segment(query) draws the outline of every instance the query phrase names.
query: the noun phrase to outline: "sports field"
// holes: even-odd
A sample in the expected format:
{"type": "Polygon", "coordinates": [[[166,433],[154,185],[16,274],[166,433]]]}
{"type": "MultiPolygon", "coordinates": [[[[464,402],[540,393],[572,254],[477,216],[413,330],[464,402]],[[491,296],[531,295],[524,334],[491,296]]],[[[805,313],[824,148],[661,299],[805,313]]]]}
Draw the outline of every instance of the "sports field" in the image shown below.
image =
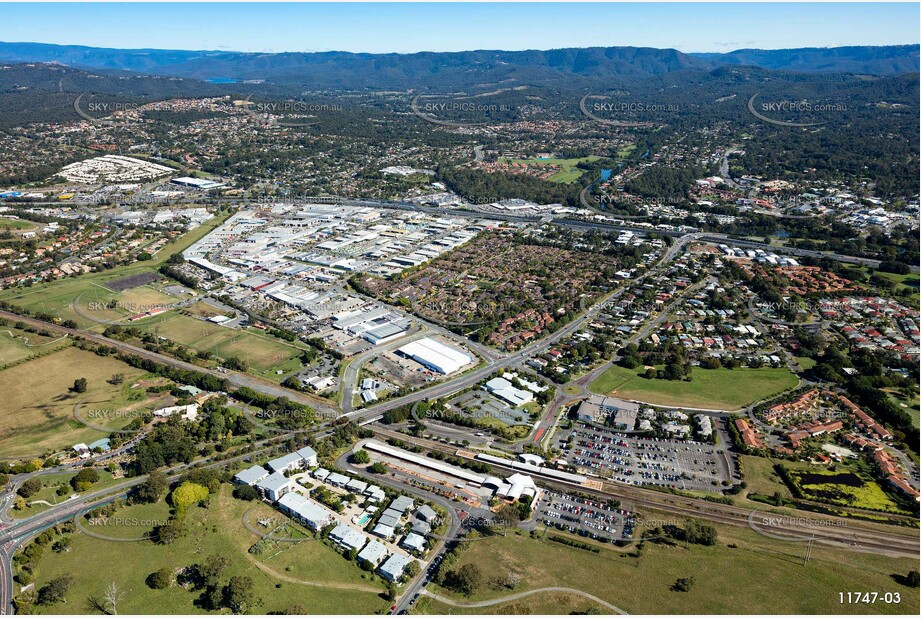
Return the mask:
{"type": "Polygon", "coordinates": [[[93,423],[108,427],[118,428],[131,421],[128,414],[115,414],[111,410],[125,410],[145,405],[146,395],[142,391],[140,399],[131,402],[131,383],[146,374],[112,357],[103,357],[71,346],[48,355],[33,359],[3,370],[0,375],[3,386],[3,396],[0,400],[0,453],[4,459],[34,457],[82,442],[88,443],[106,437],[106,433],[86,427],[74,418],[74,405],[81,404],[81,416],[89,418],[87,410],[106,410],[110,412],[90,415],[93,423]],[[87,379],[88,387],[85,393],[69,392],[75,380],[82,377],[87,379]],[[116,373],[124,373],[125,379],[121,385],[113,385],[106,382],[116,373]]]}
{"type": "MultiPolygon", "coordinates": [[[[210,508],[193,508],[186,514],[186,534],[170,545],[158,545],[148,541],[116,542],[97,539],[83,533],[72,534],[70,551],[60,553],[46,551],[38,566],[36,582],[38,588],[53,579],[66,574],[74,578],[65,602],[48,607],[36,607],[37,612],[52,614],[84,614],[87,597],[101,597],[109,583],[115,582],[126,594],[118,608],[120,614],[199,614],[204,612],[195,602],[202,592],[180,588],[174,581],[169,589],[153,590],[144,583],[148,574],[165,567],[173,571],[199,563],[211,555],[225,556],[230,562],[220,579],[224,584],[231,576],[246,575],[254,581],[254,593],[263,603],[249,612],[265,614],[282,613],[297,604],[316,614],[383,614],[389,605],[379,595],[384,589],[383,583],[320,542],[278,543],[260,556],[251,555],[247,550],[260,538],[243,525],[243,517],[256,503],[232,499],[229,485],[224,485],[219,493],[211,498],[210,508]]],[[[116,512],[120,522],[127,522],[128,529],[118,530],[118,525],[107,525],[100,529],[108,536],[119,538],[139,538],[151,530],[148,523],[167,518],[167,507],[162,503],[129,507],[116,512]]],[[[264,515],[272,512],[266,506],[264,515]]]]}
{"type": "MultiPolygon", "coordinates": [[[[803,566],[805,543],[777,542],[748,529],[717,525],[718,541],[714,546],[689,545],[666,546],[647,542],[640,558],[633,557],[610,545],[599,545],[600,553],[569,547],[544,539],[534,539],[522,532],[466,544],[455,568],[470,563],[478,566],[485,582],[507,580],[510,573],[521,579],[514,589],[484,584],[468,598],[431,583],[428,590],[460,602],[474,602],[499,598],[537,588],[564,587],[588,592],[631,614],[740,614],[802,614],[905,613],[918,604],[918,590],[894,582],[891,573],[904,574],[917,567],[917,560],[889,558],[814,545],[809,562],[803,566]],[[841,605],[838,592],[854,586],[859,581],[861,589],[900,592],[901,605],[841,605]],[[688,592],[675,592],[670,589],[679,578],[694,577],[694,584],[688,592]]],[[[422,613],[511,613],[544,613],[562,614],[589,609],[608,615],[612,611],[580,596],[557,592],[539,593],[513,602],[476,608],[455,607],[422,597],[415,610],[422,613]]],[[[655,514],[667,521],[675,520],[673,515],[655,514]]]]}
{"type": "Polygon", "coordinates": [[[709,370],[693,368],[691,382],[644,378],[637,369],[628,369],[618,366],[611,366],[589,386],[594,393],[611,395],[626,399],[633,399],[654,405],[714,409],[735,410],[760,400],[793,388],[798,385],[798,378],[785,368],[763,368],[715,369],[709,370]]]}

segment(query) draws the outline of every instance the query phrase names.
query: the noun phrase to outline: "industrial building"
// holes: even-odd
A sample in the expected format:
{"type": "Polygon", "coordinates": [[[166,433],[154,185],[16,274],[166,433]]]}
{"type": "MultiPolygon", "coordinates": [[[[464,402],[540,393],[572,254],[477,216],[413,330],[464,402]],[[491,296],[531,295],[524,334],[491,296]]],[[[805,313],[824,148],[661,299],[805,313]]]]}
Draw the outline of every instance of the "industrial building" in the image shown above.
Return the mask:
{"type": "Polygon", "coordinates": [[[454,348],[427,337],[407,344],[397,349],[398,353],[410,358],[431,370],[446,375],[450,374],[473,362],[473,358],[469,355],[454,348]]]}

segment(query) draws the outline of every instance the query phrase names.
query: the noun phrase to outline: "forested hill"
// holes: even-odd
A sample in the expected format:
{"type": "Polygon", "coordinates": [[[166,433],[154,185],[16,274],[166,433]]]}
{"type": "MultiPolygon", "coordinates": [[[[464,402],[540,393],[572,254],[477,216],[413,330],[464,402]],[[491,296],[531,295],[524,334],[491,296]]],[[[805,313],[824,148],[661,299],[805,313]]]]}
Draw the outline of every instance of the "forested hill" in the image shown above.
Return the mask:
{"type": "Polygon", "coordinates": [[[33,43],[0,43],[0,62],[51,62],[93,70],[120,70],[204,80],[262,80],[282,86],[318,89],[434,89],[466,88],[486,84],[588,87],[619,80],[636,80],[680,71],[707,71],[724,66],[750,65],[775,70],[806,72],[846,72],[879,75],[892,75],[919,71],[919,46],[815,48],[780,50],[740,50],[723,54],[686,54],[676,50],[630,47],[607,47],[514,51],[486,50],[454,52],[399,54],[370,54],[339,52],[301,53],[257,53],[139,49],[133,50],[33,43]]]}

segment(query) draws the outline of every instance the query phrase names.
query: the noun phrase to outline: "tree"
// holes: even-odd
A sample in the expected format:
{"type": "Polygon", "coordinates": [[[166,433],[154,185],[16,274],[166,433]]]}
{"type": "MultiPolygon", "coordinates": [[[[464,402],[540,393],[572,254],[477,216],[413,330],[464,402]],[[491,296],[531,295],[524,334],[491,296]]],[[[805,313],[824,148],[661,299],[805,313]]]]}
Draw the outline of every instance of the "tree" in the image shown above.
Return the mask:
{"type": "Polygon", "coordinates": [[[157,526],[153,532],[153,538],[160,544],[167,545],[172,543],[183,535],[184,529],[181,520],[175,519],[170,519],[167,523],[157,526]]]}
{"type": "Polygon", "coordinates": [[[37,478],[30,478],[24,481],[17,491],[20,496],[24,498],[29,498],[37,493],[42,489],[42,482],[37,478]]]}
{"type": "Polygon", "coordinates": [[[504,530],[504,535],[507,535],[507,530],[511,527],[517,526],[520,521],[520,511],[514,504],[508,503],[504,503],[496,512],[496,516],[493,522],[497,525],[501,525],[504,530]]]}
{"type": "Polygon", "coordinates": [[[918,588],[921,581],[921,575],[919,575],[919,571],[913,570],[908,572],[907,576],[905,578],[906,585],[913,588],[918,588]]]}
{"type": "Polygon", "coordinates": [[[463,593],[469,596],[479,588],[483,582],[483,576],[482,572],[478,566],[469,562],[456,570],[449,571],[445,579],[445,586],[463,593]]]}
{"type": "Polygon", "coordinates": [[[370,457],[367,451],[361,449],[352,454],[351,459],[351,463],[356,464],[366,464],[370,463],[370,457]]]}
{"type": "Polygon", "coordinates": [[[161,470],[155,470],[150,474],[145,482],[137,487],[134,496],[137,501],[144,503],[156,503],[165,495],[169,487],[169,484],[166,476],[161,470]]]}
{"type": "Polygon", "coordinates": [[[235,613],[244,613],[250,607],[258,603],[253,594],[253,589],[254,585],[252,579],[248,576],[232,576],[224,589],[224,604],[228,607],[235,613]]]}
{"type": "Polygon", "coordinates": [[[125,373],[116,373],[107,381],[113,385],[119,385],[123,383],[125,379],[125,373]]]}
{"type": "Polygon", "coordinates": [[[229,564],[229,560],[226,557],[214,554],[210,556],[201,563],[197,565],[195,570],[203,585],[211,585],[216,586],[222,574],[229,564]]]}
{"type": "Polygon", "coordinates": [[[170,498],[172,505],[176,508],[177,516],[182,517],[185,513],[189,506],[207,499],[209,495],[209,491],[207,487],[187,481],[179,485],[172,493],[170,498]]]}
{"type": "Polygon", "coordinates": [[[51,605],[60,602],[66,601],[66,595],[72,582],[72,578],[68,576],[63,576],[52,580],[39,590],[37,600],[38,604],[43,605],[51,605]]]}
{"type": "Polygon", "coordinates": [[[417,576],[421,571],[421,565],[417,560],[413,560],[406,565],[405,569],[405,573],[408,579],[411,579],[417,576]]]}
{"type": "Polygon", "coordinates": [[[672,589],[673,591],[688,592],[694,584],[694,577],[687,577],[685,578],[680,578],[673,584],[672,589]]]}
{"type": "Polygon", "coordinates": [[[232,492],[234,497],[241,500],[250,501],[258,500],[260,497],[258,490],[251,486],[247,485],[236,485],[232,492]]]}
{"type": "Polygon", "coordinates": [[[376,462],[370,466],[369,465],[368,471],[377,474],[387,474],[387,468],[382,462],[376,462]]]}
{"type": "Polygon", "coordinates": [[[55,542],[52,546],[52,550],[56,553],[63,553],[69,551],[71,542],[71,537],[65,536],[55,542]]]}
{"type": "Polygon", "coordinates": [[[75,476],[71,478],[70,483],[75,490],[80,492],[88,490],[91,486],[99,480],[99,472],[94,468],[82,468],[75,476]]]}
{"type": "Polygon", "coordinates": [[[169,568],[164,567],[150,574],[146,579],[146,584],[153,589],[164,589],[170,587],[172,580],[172,573],[169,568]]]}
{"type": "Polygon", "coordinates": [[[117,615],[117,605],[124,596],[125,593],[121,592],[117,583],[113,582],[107,586],[104,595],[105,602],[108,604],[110,614],[117,615]]]}
{"type": "Polygon", "coordinates": [[[87,391],[88,382],[86,378],[79,378],[74,381],[74,384],[71,390],[77,393],[83,393],[87,391]]]}

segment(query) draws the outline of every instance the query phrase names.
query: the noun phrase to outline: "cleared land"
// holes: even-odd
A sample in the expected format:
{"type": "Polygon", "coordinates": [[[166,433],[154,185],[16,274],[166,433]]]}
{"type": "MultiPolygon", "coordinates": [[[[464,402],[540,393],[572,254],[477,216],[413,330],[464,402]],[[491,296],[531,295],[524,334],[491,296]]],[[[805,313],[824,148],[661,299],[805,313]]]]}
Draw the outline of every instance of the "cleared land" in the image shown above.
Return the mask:
{"type": "Polygon", "coordinates": [[[0,323],[0,369],[36,356],[49,353],[62,347],[69,345],[69,340],[65,337],[50,337],[17,329],[13,325],[5,326],[0,323]]]}
{"type": "Polygon", "coordinates": [[[627,399],[634,399],[655,405],[734,410],[795,387],[798,383],[798,378],[785,368],[735,369],[692,369],[692,382],[647,379],[635,370],[613,365],[589,386],[594,393],[608,394],[627,399]]]}
{"type": "MultiPolygon", "coordinates": [[[[199,563],[211,555],[225,556],[230,562],[220,579],[224,584],[231,576],[246,575],[254,581],[254,595],[263,602],[250,612],[279,614],[297,604],[316,614],[382,614],[388,605],[378,594],[385,588],[379,581],[320,542],[279,543],[259,557],[248,553],[248,548],[260,538],[243,526],[243,516],[254,504],[233,499],[226,484],[211,500],[209,509],[193,508],[187,514],[186,534],[170,545],[157,545],[149,541],[115,542],[93,538],[83,533],[73,534],[71,548],[65,553],[46,552],[38,568],[36,583],[39,588],[52,579],[66,575],[74,578],[66,602],[47,607],[36,607],[37,612],[52,614],[84,614],[87,597],[101,597],[108,585],[114,581],[124,591],[128,591],[118,608],[121,614],[208,614],[194,603],[201,593],[178,587],[175,582],[166,590],[153,590],[145,584],[146,576],[162,567],[176,570],[199,563]]],[[[132,522],[164,519],[168,511],[162,503],[158,505],[128,507],[117,512],[122,521],[132,522]]],[[[140,538],[150,530],[149,526],[130,525],[126,531],[106,526],[106,536],[140,538]]]]}
{"type": "Polygon", "coordinates": [[[15,219],[0,217],[0,230],[23,231],[38,227],[36,226],[38,225],[31,221],[19,219],[15,219]]]}
{"type": "Polygon", "coordinates": [[[221,358],[235,357],[246,360],[249,364],[250,372],[259,375],[271,375],[277,370],[293,369],[300,366],[298,359],[302,348],[270,336],[255,332],[249,329],[244,330],[228,328],[206,321],[182,315],[174,311],[169,313],[137,321],[130,325],[145,331],[151,332],[190,347],[198,351],[207,351],[221,358]]]}
{"type": "MultiPolygon", "coordinates": [[[[772,614],[853,613],[910,613],[918,605],[918,590],[898,584],[890,574],[904,574],[917,567],[917,561],[838,551],[816,544],[808,563],[803,567],[804,544],[776,542],[745,528],[717,526],[719,537],[716,546],[670,546],[647,543],[639,559],[611,546],[602,546],[599,554],[545,540],[534,540],[524,533],[466,544],[457,566],[473,562],[483,573],[485,581],[506,580],[511,572],[520,576],[520,582],[513,590],[485,585],[467,598],[432,584],[428,587],[435,593],[463,602],[495,599],[532,589],[557,586],[572,588],[590,593],[632,614],[709,614],[768,613],[772,614]],[[902,600],[900,605],[841,605],[838,592],[851,589],[859,581],[860,589],[899,592],[902,600]],[[689,592],[673,592],[671,588],[678,578],[694,577],[694,583],[689,592]]],[[[574,609],[584,610],[591,602],[576,596],[540,593],[518,601],[481,608],[452,607],[423,597],[415,608],[422,613],[510,613],[566,613],[574,609]],[[564,597],[560,607],[553,596],[564,597]]]]}
{"type": "MultiPolygon", "coordinates": [[[[119,409],[132,405],[141,405],[146,396],[141,392],[141,400],[129,403],[130,385],[145,373],[111,357],[104,357],[72,347],[68,347],[48,355],[25,362],[0,372],[3,396],[0,400],[0,452],[5,459],[33,456],[71,446],[76,443],[94,441],[107,436],[103,432],[86,427],[73,418],[75,404],[82,402],[84,408],[119,409]],[[89,381],[86,393],[74,393],[69,391],[75,380],[82,377],[89,381]],[[120,385],[112,385],[107,382],[115,373],[123,373],[126,380],[120,385]]],[[[93,421],[105,426],[120,427],[132,419],[125,417],[112,417],[109,423],[99,418],[93,421]]]]}
{"type": "Polygon", "coordinates": [[[499,160],[502,162],[521,165],[557,165],[561,167],[560,171],[547,178],[548,182],[567,183],[571,183],[579,179],[586,172],[576,166],[583,162],[594,162],[600,158],[597,156],[588,156],[590,157],[565,159],[549,158],[537,159],[505,159],[499,160]]]}

